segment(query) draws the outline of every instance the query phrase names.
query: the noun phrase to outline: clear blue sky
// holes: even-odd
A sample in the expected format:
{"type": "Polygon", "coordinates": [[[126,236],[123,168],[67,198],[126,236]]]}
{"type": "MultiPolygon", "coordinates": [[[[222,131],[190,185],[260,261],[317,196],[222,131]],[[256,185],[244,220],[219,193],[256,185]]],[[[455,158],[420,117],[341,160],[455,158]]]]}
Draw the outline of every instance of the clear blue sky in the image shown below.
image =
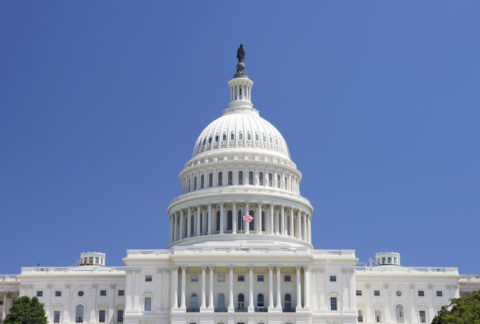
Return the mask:
{"type": "Polygon", "coordinates": [[[458,266],[463,273],[480,273],[478,236],[480,228],[480,76],[480,1],[47,1],[1,1],[0,12],[0,273],[19,273],[21,265],[72,266],[82,250],[106,251],[109,265],[121,265],[126,249],[165,249],[168,243],[168,203],[181,192],[178,174],[191,155],[196,136],[228,105],[229,93],[227,83],[235,71],[235,53],[240,42],[245,43],[247,74],[254,80],[253,99],[256,108],[285,135],[293,159],[304,176],[300,189],[313,205],[313,243],[318,249],[356,249],[358,257],[364,262],[378,251],[393,250],[401,252],[403,264],[418,266],[458,266]]]}

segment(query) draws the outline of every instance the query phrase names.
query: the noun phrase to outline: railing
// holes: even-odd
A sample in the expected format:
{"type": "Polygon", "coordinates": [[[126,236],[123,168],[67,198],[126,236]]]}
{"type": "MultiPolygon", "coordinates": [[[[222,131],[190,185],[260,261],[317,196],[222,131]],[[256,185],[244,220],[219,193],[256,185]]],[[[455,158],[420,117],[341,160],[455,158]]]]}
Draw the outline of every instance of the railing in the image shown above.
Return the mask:
{"type": "Polygon", "coordinates": [[[261,307],[255,307],[255,312],[268,312],[268,308],[263,306],[259,306],[261,307]]]}
{"type": "Polygon", "coordinates": [[[461,274],[461,280],[464,281],[480,281],[480,274],[461,274]]]}
{"type": "Polygon", "coordinates": [[[227,308],[223,307],[215,307],[214,310],[214,312],[226,312],[228,311],[227,308]]]}
{"type": "Polygon", "coordinates": [[[200,312],[200,308],[196,307],[187,307],[186,311],[189,312],[200,312]]]}
{"type": "Polygon", "coordinates": [[[235,310],[235,312],[248,312],[248,308],[246,307],[236,307],[235,310]]]}
{"type": "Polygon", "coordinates": [[[18,279],[17,275],[11,274],[3,274],[5,275],[0,275],[0,282],[14,282],[18,281],[18,279]]]}
{"type": "Polygon", "coordinates": [[[22,272],[41,272],[45,273],[56,272],[68,272],[72,271],[95,272],[106,272],[121,271],[125,271],[127,267],[113,267],[93,266],[81,266],[77,267],[21,267],[22,272]]]}
{"type": "MultiPolygon", "coordinates": [[[[458,268],[454,267],[402,267],[404,268],[406,272],[413,272],[434,273],[458,273],[458,268]]],[[[357,266],[355,268],[357,272],[369,272],[371,271],[380,272],[388,271],[392,268],[388,266],[357,266]]]]}
{"type": "Polygon", "coordinates": [[[296,309],[291,307],[285,307],[281,310],[284,312],[291,312],[289,313],[293,312],[296,312],[296,309]]]}

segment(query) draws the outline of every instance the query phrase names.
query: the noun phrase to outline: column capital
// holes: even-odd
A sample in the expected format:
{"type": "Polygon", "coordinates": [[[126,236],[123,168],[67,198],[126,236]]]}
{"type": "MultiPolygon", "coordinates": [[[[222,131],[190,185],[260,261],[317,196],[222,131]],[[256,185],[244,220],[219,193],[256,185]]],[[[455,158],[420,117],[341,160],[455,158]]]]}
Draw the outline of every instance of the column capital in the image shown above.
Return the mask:
{"type": "Polygon", "coordinates": [[[206,269],[208,266],[204,264],[202,264],[201,267],[203,271],[206,270],[206,269]]]}
{"type": "Polygon", "coordinates": [[[210,270],[211,271],[213,271],[215,267],[215,265],[211,264],[209,264],[208,267],[210,270]]]}
{"type": "Polygon", "coordinates": [[[276,265],[270,264],[269,263],[268,268],[269,270],[273,270],[275,266],[276,265]]]}
{"type": "Polygon", "coordinates": [[[249,270],[253,270],[255,266],[251,264],[249,264],[248,267],[249,270]]]}
{"type": "Polygon", "coordinates": [[[236,265],[230,264],[228,265],[229,269],[230,270],[234,270],[235,266],[236,265]]]}

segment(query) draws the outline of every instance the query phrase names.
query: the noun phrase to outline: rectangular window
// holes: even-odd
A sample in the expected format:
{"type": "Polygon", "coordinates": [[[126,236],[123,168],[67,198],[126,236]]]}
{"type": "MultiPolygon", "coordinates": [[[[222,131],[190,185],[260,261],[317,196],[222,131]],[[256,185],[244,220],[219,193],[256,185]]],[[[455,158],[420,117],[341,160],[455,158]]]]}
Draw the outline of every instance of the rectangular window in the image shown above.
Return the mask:
{"type": "Polygon", "coordinates": [[[289,275],[285,275],[284,277],[284,281],[287,282],[291,282],[291,276],[289,275]]]}
{"type": "Polygon", "coordinates": [[[218,275],[217,277],[217,281],[220,282],[225,282],[225,275],[218,275]]]}
{"type": "Polygon", "coordinates": [[[249,185],[253,185],[254,181],[253,182],[254,176],[253,178],[253,173],[251,170],[249,173],[249,185]]]}
{"type": "Polygon", "coordinates": [[[363,322],[363,314],[362,310],[358,310],[358,316],[357,320],[359,323],[363,322]]]}
{"type": "Polygon", "coordinates": [[[209,175],[209,187],[212,187],[213,185],[213,175],[211,172],[209,175]]]}
{"type": "Polygon", "coordinates": [[[145,277],[145,281],[148,282],[152,282],[152,275],[146,275],[145,277]]]}
{"type": "Polygon", "coordinates": [[[436,296],[438,297],[442,297],[443,296],[443,292],[441,291],[436,291],[436,296]]]}
{"type": "Polygon", "coordinates": [[[378,323],[382,322],[381,321],[381,311],[377,310],[375,310],[375,321],[378,323]]]}
{"type": "Polygon", "coordinates": [[[151,297],[145,297],[144,302],[144,311],[151,311],[151,297]]]}
{"type": "Polygon", "coordinates": [[[123,323],[123,319],[124,311],[122,310],[118,310],[117,313],[117,323],[123,323]]]}
{"type": "Polygon", "coordinates": [[[101,323],[105,323],[105,310],[99,310],[99,322],[101,323]]]}
{"type": "Polygon", "coordinates": [[[264,282],[264,275],[257,275],[257,281],[260,282],[264,282]]]}
{"type": "Polygon", "coordinates": [[[424,291],[423,290],[419,290],[418,292],[418,296],[420,297],[424,297],[424,291]]]}
{"type": "Polygon", "coordinates": [[[56,323],[60,323],[60,311],[54,311],[54,318],[53,322],[56,323]]]}
{"type": "Polygon", "coordinates": [[[107,291],[105,290],[100,290],[100,296],[106,296],[107,295],[107,291]]]}
{"type": "Polygon", "coordinates": [[[237,277],[237,281],[240,282],[244,282],[245,280],[245,279],[244,275],[238,275],[237,277]]]}
{"type": "Polygon", "coordinates": [[[421,323],[426,323],[426,312],[423,310],[419,311],[420,324],[421,323]]]}
{"type": "Polygon", "coordinates": [[[331,309],[332,311],[336,311],[337,309],[337,298],[335,297],[331,297],[330,299],[331,309]]]}
{"type": "Polygon", "coordinates": [[[36,294],[37,297],[42,297],[43,295],[43,291],[37,291],[36,294]]]}
{"type": "Polygon", "coordinates": [[[218,186],[222,186],[223,185],[223,181],[222,172],[219,172],[218,175],[218,186]]]}
{"type": "Polygon", "coordinates": [[[273,177],[272,173],[269,173],[269,186],[272,187],[273,185],[273,177]]]}
{"type": "Polygon", "coordinates": [[[118,296],[124,296],[124,290],[118,290],[118,296]]]}
{"type": "Polygon", "coordinates": [[[336,276],[335,275],[331,275],[330,278],[330,282],[336,282],[336,276]]]}
{"type": "Polygon", "coordinates": [[[198,275],[191,275],[191,282],[198,282],[198,275]]]}
{"type": "Polygon", "coordinates": [[[62,294],[61,291],[55,291],[55,297],[61,297],[62,294]]]}
{"type": "Polygon", "coordinates": [[[356,290],[356,296],[362,296],[362,290],[356,290]]]}
{"type": "Polygon", "coordinates": [[[378,290],[374,290],[374,296],[380,296],[380,291],[378,290]]]}

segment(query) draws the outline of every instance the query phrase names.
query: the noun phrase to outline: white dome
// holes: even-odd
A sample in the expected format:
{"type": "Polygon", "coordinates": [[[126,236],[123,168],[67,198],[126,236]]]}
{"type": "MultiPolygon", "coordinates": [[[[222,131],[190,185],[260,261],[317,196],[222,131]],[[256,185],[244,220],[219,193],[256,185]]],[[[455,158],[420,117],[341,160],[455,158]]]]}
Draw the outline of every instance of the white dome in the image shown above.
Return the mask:
{"type": "Polygon", "coordinates": [[[195,144],[192,158],[204,152],[210,152],[215,150],[219,150],[237,148],[244,148],[264,151],[270,151],[279,154],[288,159],[290,159],[287,143],[279,131],[269,122],[259,116],[258,110],[251,108],[229,108],[224,111],[222,116],[212,122],[202,131],[195,144]]]}

